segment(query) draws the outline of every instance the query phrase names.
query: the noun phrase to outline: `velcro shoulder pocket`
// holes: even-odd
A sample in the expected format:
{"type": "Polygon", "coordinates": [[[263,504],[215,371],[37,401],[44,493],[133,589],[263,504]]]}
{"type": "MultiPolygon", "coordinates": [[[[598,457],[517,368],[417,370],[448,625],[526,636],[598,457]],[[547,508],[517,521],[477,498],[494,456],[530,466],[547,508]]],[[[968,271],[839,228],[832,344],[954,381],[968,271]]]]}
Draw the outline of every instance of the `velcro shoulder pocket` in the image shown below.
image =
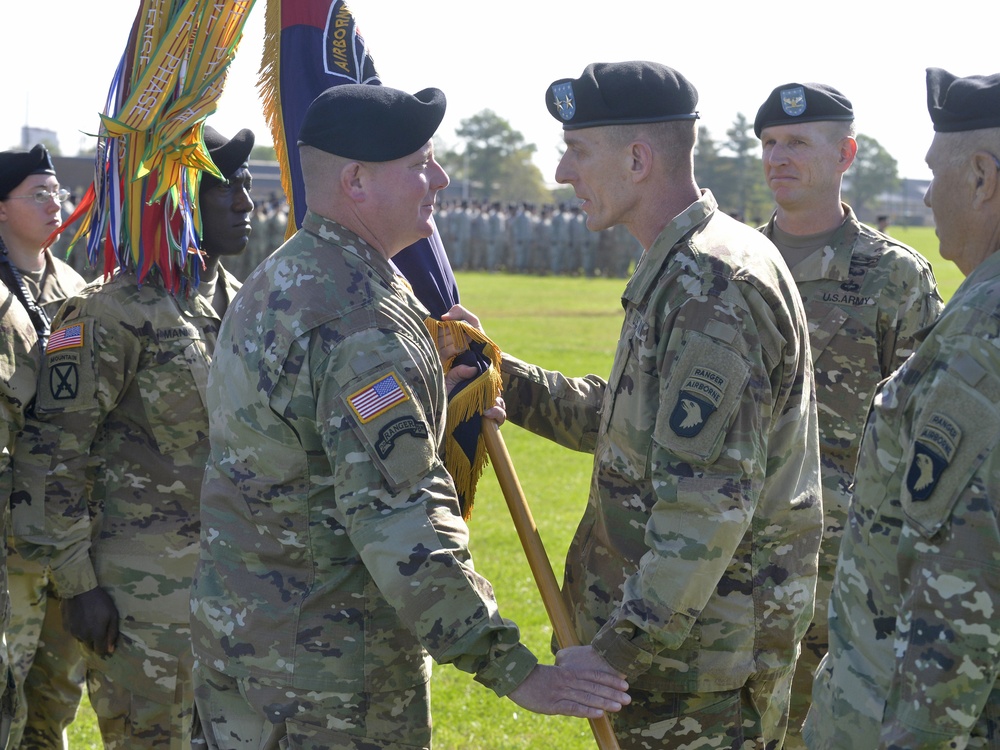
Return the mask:
{"type": "Polygon", "coordinates": [[[742,355],[723,342],[699,332],[685,333],[684,344],[673,367],[659,406],[653,437],[655,441],[682,459],[698,463],[712,463],[718,458],[726,435],[749,379],[751,366],[742,355]]]}
{"type": "Polygon", "coordinates": [[[906,472],[901,495],[902,509],[910,523],[927,537],[933,536],[948,519],[959,497],[982,463],[986,455],[994,449],[1000,437],[1000,411],[995,403],[978,390],[950,372],[945,372],[925,403],[921,406],[904,466],[906,472]]]}
{"type": "Polygon", "coordinates": [[[416,399],[409,383],[393,368],[369,372],[353,381],[343,392],[341,397],[344,413],[348,415],[370,458],[394,492],[415,482],[426,474],[437,460],[436,440],[420,402],[416,399]]]}
{"type": "Polygon", "coordinates": [[[94,338],[95,320],[91,318],[80,318],[67,323],[50,334],[45,356],[42,363],[36,399],[36,408],[39,413],[68,412],[93,408],[96,400],[97,384],[97,373],[94,338]]]}

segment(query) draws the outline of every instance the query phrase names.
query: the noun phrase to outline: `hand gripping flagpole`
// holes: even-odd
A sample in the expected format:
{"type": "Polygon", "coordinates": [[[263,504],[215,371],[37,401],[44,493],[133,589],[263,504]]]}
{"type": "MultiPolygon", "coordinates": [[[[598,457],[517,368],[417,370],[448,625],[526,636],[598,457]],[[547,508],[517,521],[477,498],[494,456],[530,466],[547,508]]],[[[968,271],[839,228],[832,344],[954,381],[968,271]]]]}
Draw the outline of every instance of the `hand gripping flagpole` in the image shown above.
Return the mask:
{"type": "MultiPolygon", "coordinates": [[[[545,550],[498,425],[493,419],[484,419],[482,432],[489,456],[540,594],[552,625],[556,640],[560,648],[580,645],[574,630],[550,562],[545,550]]],[[[589,719],[593,734],[600,750],[619,750],[619,746],[607,714],[603,714],[599,719],[589,719]]]]}

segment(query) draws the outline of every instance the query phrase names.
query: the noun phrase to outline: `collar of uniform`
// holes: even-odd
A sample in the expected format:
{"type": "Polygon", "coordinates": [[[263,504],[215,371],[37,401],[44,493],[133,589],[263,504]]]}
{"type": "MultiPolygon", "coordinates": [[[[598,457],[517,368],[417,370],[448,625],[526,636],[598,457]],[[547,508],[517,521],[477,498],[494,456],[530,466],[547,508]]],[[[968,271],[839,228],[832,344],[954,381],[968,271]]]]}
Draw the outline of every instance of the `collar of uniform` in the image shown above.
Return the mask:
{"type": "Polygon", "coordinates": [[[355,233],[334,220],[321,216],[313,211],[307,210],[301,228],[325,242],[332,244],[359,257],[369,265],[391,285],[396,274],[394,268],[381,252],[377,250],[355,233]]]}
{"type": "MultiPolygon", "coordinates": [[[[199,287],[198,292],[190,295],[190,310],[181,309],[183,313],[189,316],[198,315],[204,317],[213,317],[221,321],[220,316],[212,303],[212,299],[207,298],[199,287]]],[[[226,311],[240,289],[240,282],[219,263],[218,268],[218,274],[216,282],[215,293],[222,291],[225,296],[226,311]]]]}
{"type": "Polygon", "coordinates": [[[634,304],[641,302],[660,276],[665,262],[679,242],[694,229],[703,223],[717,210],[718,204],[710,190],[702,189],[702,196],[673,219],[661,232],[650,248],[643,253],[638,265],[627,285],[622,296],[623,303],[630,302],[634,304]]]}
{"type": "MultiPolygon", "coordinates": [[[[860,232],[860,225],[853,211],[849,205],[842,203],[846,218],[833,234],[830,243],[795,265],[791,270],[793,278],[796,282],[801,282],[825,279],[842,282],[850,279],[850,264],[860,232]]],[[[769,238],[773,237],[776,212],[765,228],[764,233],[769,238]]]]}
{"type": "Polygon", "coordinates": [[[989,255],[966,277],[950,299],[947,306],[952,308],[954,302],[966,293],[970,289],[978,285],[1000,277],[1000,249],[989,255]]]}

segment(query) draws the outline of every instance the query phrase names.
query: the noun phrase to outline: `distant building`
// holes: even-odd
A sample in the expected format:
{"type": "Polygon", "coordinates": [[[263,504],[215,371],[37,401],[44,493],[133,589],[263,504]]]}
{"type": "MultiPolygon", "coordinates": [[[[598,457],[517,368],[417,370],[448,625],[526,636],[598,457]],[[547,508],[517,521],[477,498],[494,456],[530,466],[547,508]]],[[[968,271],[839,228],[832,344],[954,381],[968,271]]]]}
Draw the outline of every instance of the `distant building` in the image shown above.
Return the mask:
{"type": "MultiPolygon", "coordinates": [[[[94,180],[94,156],[88,155],[71,157],[53,156],[53,163],[62,186],[79,196],[94,180]]],[[[280,170],[277,162],[251,160],[249,166],[253,179],[253,188],[251,194],[255,200],[270,200],[273,196],[277,197],[284,196],[280,180],[280,170]]],[[[40,142],[48,142],[35,140],[28,147],[40,142]]],[[[35,130],[34,132],[51,132],[35,130]]]]}
{"type": "Polygon", "coordinates": [[[883,214],[888,216],[890,225],[905,226],[933,226],[933,216],[931,210],[924,204],[923,197],[931,181],[924,179],[910,179],[902,178],[898,190],[881,194],[874,203],[874,214],[879,215],[883,214]]]}

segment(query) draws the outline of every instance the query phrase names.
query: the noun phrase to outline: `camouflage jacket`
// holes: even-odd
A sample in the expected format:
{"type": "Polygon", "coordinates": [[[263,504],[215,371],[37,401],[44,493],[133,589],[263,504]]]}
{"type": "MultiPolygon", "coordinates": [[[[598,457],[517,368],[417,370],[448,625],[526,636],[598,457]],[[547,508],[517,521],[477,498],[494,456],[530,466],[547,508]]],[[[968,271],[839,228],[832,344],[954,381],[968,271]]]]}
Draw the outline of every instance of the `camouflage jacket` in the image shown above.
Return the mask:
{"type": "Polygon", "coordinates": [[[803,735],[810,748],[879,747],[903,749],[996,746],[1000,665],[1000,449],[1000,253],[993,254],[967,277],[917,351],[878,392],[863,436],[849,518],[836,571],[830,606],[830,648],[816,675],[812,704],[803,735]],[[992,743],[977,744],[969,738],[992,736],[992,743]]]}
{"type": "MultiPolygon", "coordinates": [[[[935,320],[943,305],[929,262],[914,250],[859,222],[851,208],[843,203],[847,217],[828,245],[791,268],[808,320],[816,386],[825,526],[820,555],[815,623],[825,623],[828,597],[845,523],[861,433],[877,385],[896,370],[916,347],[915,334],[935,320]]],[[[761,230],[769,238],[773,237],[775,217],[761,230]]]]}
{"type": "Polygon", "coordinates": [[[255,270],[227,314],[209,383],[212,446],[202,497],[202,548],[192,599],[192,635],[197,658],[228,674],[272,680],[298,688],[353,692],[403,690],[429,680],[428,651],[437,661],[454,663],[502,696],[518,685],[534,667],[537,659],[520,643],[518,628],[500,617],[490,584],[474,571],[454,485],[441,460],[446,401],[441,361],[425,326],[427,312],[381,254],[343,226],[308,211],[302,229],[255,270]]]}
{"type": "MultiPolygon", "coordinates": [[[[153,280],[139,287],[133,275],[120,275],[107,282],[95,282],[67,302],[54,322],[40,375],[36,418],[28,421],[24,438],[31,443],[32,456],[15,457],[19,496],[15,505],[15,534],[18,547],[31,557],[48,562],[61,596],[74,596],[100,585],[110,592],[122,617],[163,624],[189,621],[189,590],[197,559],[199,529],[198,499],[209,447],[205,388],[220,321],[210,302],[197,295],[175,297],[153,280]]],[[[223,270],[220,283],[232,299],[239,285],[223,270]]]]}
{"type": "Polygon", "coordinates": [[[82,289],[86,283],[82,276],[67,263],[55,257],[50,249],[45,249],[43,253],[46,266],[41,285],[35,284],[31,277],[16,270],[7,255],[0,256],[0,280],[28,307],[27,311],[38,336],[43,339],[48,335],[50,322],[58,312],[65,300],[82,289]]]}
{"type": "Polygon", "coordinates": [[[56,316],[63,303],[69,298],[79,292],[86,284],[84,278],[72,267],[67,263],[52,255],[51,250],[45,250],[47,270],[40,290],[37,299],[51,320],[56,316]]]}
{"type": "MultiPolygon", "coordinates": [[[[0,423],[0,509],[0,540],[5,540],[9,517],[8,510],[12,486],[12,460],[16,439],[24,423],[25,413],[35,394],[39,357],[36,333],[28,314],[17,299],[4,285],[0,283],[0,410],[3,414],[0,423]]],[[[0,632],[6,629],[9,613],[5,557],[6,545],[0,542],[0,632]]],[[[6,649],[0,647],[0,676],[6,674],[6,649]]],[[[4,687],[0,686],[0,696],[4,687]]]]}
{"type": "Polygon", "coordinates": [[[570,378],[507,358],[503,364],[508,419],[568,446],[596,453],[588,507],[568,553],[564,591],[581,640],[592,645],[637,688],[675,692],[739,689],[751,674],[789,672],[812,612],[822,518],[816,416],[806,320],[793,281],[771,242],[720,212],[708,191],[670,224],[643,256],[624,293],[625,318],[610,378],[570,378]]]}

